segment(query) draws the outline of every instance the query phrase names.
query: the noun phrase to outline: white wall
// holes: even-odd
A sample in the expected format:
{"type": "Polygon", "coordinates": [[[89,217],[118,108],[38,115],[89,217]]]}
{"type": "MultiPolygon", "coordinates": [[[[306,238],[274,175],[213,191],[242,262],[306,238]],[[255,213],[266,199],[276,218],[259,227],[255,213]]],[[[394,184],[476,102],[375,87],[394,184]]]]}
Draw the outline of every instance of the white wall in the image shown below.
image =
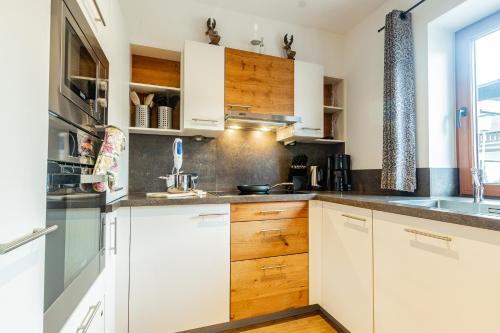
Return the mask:
{"type": "MultiPolygon", "coordinates": [[[[28,0],[26,1],[2,1],[0,12],[0,74],[0,94],[2,101],[2,114],[3,125],[0,134],[1,159],[0,168],[0,177],[2,188],[0,195],[0,243],[8,242],[32,232],[34,228],[45,228],[45,204],[48,127],[48,92],[50,25],[50,0],[28,0]]],[[[0,257],[0,332],[43,332],[43,311],[44,239],[41,238],[0,257]]]]}
{"type": "Polygon", "coordinates": [[[297,51],[296,59],[321,64],[325,67],[325,73],[330,76],[343,77],[343,40],[342,36],[332,33],[281,22],[206,5],[190,0],[177,1],[173,0],[144,0],[140,1],[132,0],[120,0],[130,33],[130,43],[179,51],[183,48],[184,40],[204,41],[208,40],[205,34],[207,17],[214,17],[217,21],[216,29],[222,36],[221,45],[239,49],[249,50],[250,46],[249,41],[253,38],[254,24],[257,23],[259,27],[259,35],[264,36],[265,53],[277,56],[282,56],[282,40],[285,33],[292,33],[294,37],[293,49],[297,51]]]}

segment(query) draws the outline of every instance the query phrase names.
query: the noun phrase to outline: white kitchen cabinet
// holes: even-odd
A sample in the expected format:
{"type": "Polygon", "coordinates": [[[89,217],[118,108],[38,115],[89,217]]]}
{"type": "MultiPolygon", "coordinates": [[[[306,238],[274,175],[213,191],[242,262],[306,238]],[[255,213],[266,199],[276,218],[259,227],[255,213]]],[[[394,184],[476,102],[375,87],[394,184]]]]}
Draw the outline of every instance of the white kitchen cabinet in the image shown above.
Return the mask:
{"type": "Polygon", "coordinates": [[[105,279],[105,313],[106,333],[128,333],[128,299],[129,277],[129,255],[130,223],[130,207],[123,207],[111,213],[106,214],[106,242],[105,246],[106,256],[105,279]]]}
{"type": "Polygon", "coordinates": [[[228,203],[223,205],[194,205],[159,207],[132,207],[131,212],[130,284],[130,333],[165,333],[182,331],[229,321],[230,267],[230,211],[228,203]]]}
{"type": "Polygon", "coordinates": [[[308,63],[296,60],[294,63],[294,115],[301,117],[301,122],[297,123],[292,126],[278,130],[277,135],[278,141],[291,141],[308,142],[324,136],[323,90],[324,72],[323,66],[316,64],[308,63]]]}
{"type": "Polygon", "coordinates": [[[224,131],[224,47],[186,40],[184,48],[182,64],[182,83],[183,113],[183,130],[186,134],[191,135],[199,134],[207,136],[215,136],[224,131]]]}
{"type": "Polygon", "coordinates": [[[322,231],[323,219],[323,205],[322,201],[312,200],[309,203],[309,221],[308,225],[309,231],[309,304],[321,304],[322,302],[321,298],[322,294],[321,288],[322,286],[322,231]]]}
{"type": "Polygon", "coordinates": [[[114,0],[76,0],[81,9],[86,19],[94,33],[99,40],[105,29],[109,18],[108,14],[109,6],[109,2],[114,0]]]}
{"type": "MultiPolygon", "coordinates": [[[[4,189],[1,196],[0,223],[0,244],[7,243],[32,233],[35,228],[44,228],[46,212],[46,179],[48,124],[48,90],[50,34],[50,0],[28,0],[26,1],[2,1],[0,13],[0,42],[2,46],[0,66],[0,90],[3,97],[2,108],[2,115],[8,118],[8,125],[3,127],[0,133],[3,161],[0,165],[0,179],[4,189]],[[27,81],[31,87],[27,96],[27,81]]],[[[45,238],[41,237],[5,254],[0,254],[0,332],[16,332],[41,333],[43,329],[44,293],[44,268],[45,238]]]]}
{"type": "Polygon", "coordinates": [[[106,278],[105,274],[101,274],[96,280],[68,319],[59,333],[73,333],[77,332],[96,333],[105,333],[105,290],[106,278]]]}
{"type": "MultiPolygon", "coordinates": [[[[373,332],[373,290],[372,257],[372,211],[366,209],[329,203],[324,202],[323,206],[322,253],[322,307],[352,333],[368,333],[373,332]]],[[[378,332],[389,333],[383,330],[378,332]]]]}
{"type": "Polygon", "coordinates": [[[375,331],[386,333],[467,333],[471,332],[492,333],[500,332],[500,322],[497,317],[500,306],[500,288],[498,284],[500,280],[500,236],[499,232],[374,211],[374,251],[375,331]]]}

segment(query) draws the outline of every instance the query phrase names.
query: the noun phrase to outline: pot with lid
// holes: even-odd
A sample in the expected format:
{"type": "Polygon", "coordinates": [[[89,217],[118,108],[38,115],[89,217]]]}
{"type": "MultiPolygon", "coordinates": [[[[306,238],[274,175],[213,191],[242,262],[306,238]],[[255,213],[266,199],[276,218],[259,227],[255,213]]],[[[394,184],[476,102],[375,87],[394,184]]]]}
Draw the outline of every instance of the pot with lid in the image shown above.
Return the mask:
{"type": "Polygon", "coordinates": [[[194,173],[175,173],[177,174],[172,174],[165,176],[158,177],[162,179],[166,180],[167,191],[171,193],[185,193],[195,189],[197,185],[198,175],[194,173]]]}

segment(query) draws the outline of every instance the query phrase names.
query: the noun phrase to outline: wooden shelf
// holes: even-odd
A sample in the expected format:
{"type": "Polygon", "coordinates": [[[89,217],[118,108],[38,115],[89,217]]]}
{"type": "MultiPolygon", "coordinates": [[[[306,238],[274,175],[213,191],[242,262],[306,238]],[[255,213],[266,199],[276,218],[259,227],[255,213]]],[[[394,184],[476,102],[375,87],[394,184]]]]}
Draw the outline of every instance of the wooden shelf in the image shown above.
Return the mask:
{"type": "Polygon", "coordinates": [[[181,130],[175,129],[169,129],[149,128],[129,127],[129,133],[136,134],[160,135],[179,135],[181,134],[181,130]]]}
{"type": "Polygon", "coordinates": [[[344,140],[330,139],[315,139],[314,142],[320,144],[336,144],[345,143],[345,141],[344,140]]]}
{"type": "Polygon", "coordinates": [[[167,92],[179,94],[181,90],[180,88],[174,87],[162,86],[147,84],[140,83],[130,82],[130,89],[135,91],[138,93],[150,93],[167,92]]]}
{"type": "Polygon", "coordinates": [[[327,113],[331,113],[343,111],[344,109],[343,107],[331,106],[329,106],[325,105],[324,108],[324,112],[327,113]]]}

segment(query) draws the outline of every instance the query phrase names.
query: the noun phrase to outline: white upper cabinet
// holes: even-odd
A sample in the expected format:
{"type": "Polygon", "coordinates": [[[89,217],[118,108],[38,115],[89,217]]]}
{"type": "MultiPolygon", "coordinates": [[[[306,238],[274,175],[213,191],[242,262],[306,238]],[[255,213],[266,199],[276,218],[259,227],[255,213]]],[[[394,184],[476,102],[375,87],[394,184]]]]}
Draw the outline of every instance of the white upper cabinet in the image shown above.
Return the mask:
{"type": "Polygon", "coordinates": [[[472,332],[493,333],[500,332],[500,322],[497,317],[500,307],[500,288],[498,284],[500,280],[500,236],[499,232],[374,211],[374,253],[375,331],[386,333],[467,333],[472,332]]]}
{"type": "Polygon", "coordinates": [[[296,141],[309,142],[324,136],[324,122],[323,103],[324,99],[323,92],[324,71],[323,66],[316,64],[308,63],[300,61],[294,61],[294,115],[301,117],[301,121],[292,126],[277,130],[277,141],[296,141]]]}
{"type": "MultiPolygon", "coordinates": [[[[322,293],[321,304],[323,308],[352,333],[373,333],[373,300],[372,247],[372,211],[366,209],[329,203],[323,203],[322,252],[322,293]]],[[[379,332],[388,333],[388,331],[380,330],[379,332]]],[[[407,331],[403,330],[398,333],[407,331]]]]}
{"type": "Polygon", "coordinates": [[[223,131],[224,131],[224,47],[191,41],[186,41],[183,55],[182,68],[182,82],[183,110],[184,124],[183,129],[186,134],[190,135],[199,134],[207,136],[214,136],[223,131]]]}
{"type": "Polygon", "coordinates": [[[129,333],[157,333],[176,332],[223,323],[229,321],[230,270],[230,226],[229,205],[206,205],[197,206],[132,207],[131,216],[130,273],[129,333]]]}
{"type": "Polygon", "coordinates": [[[303,137],[319,138],[323,137],[324,120],[323,109],[323,83],[324,71],[323,66],[315,64],[298,61],[294,61],[294,115],[301,117],[302,121],[294,125],[295,129],[294,136],[303,137]]]}
{"type": "Polygon", "coordinates": [[[113,0],[77,0],[77,1],[89,24],[98,39],[100,39],[102,33],[105,28],[109,18],[108,14],[109,8],[109,2],[113,0]]]}

